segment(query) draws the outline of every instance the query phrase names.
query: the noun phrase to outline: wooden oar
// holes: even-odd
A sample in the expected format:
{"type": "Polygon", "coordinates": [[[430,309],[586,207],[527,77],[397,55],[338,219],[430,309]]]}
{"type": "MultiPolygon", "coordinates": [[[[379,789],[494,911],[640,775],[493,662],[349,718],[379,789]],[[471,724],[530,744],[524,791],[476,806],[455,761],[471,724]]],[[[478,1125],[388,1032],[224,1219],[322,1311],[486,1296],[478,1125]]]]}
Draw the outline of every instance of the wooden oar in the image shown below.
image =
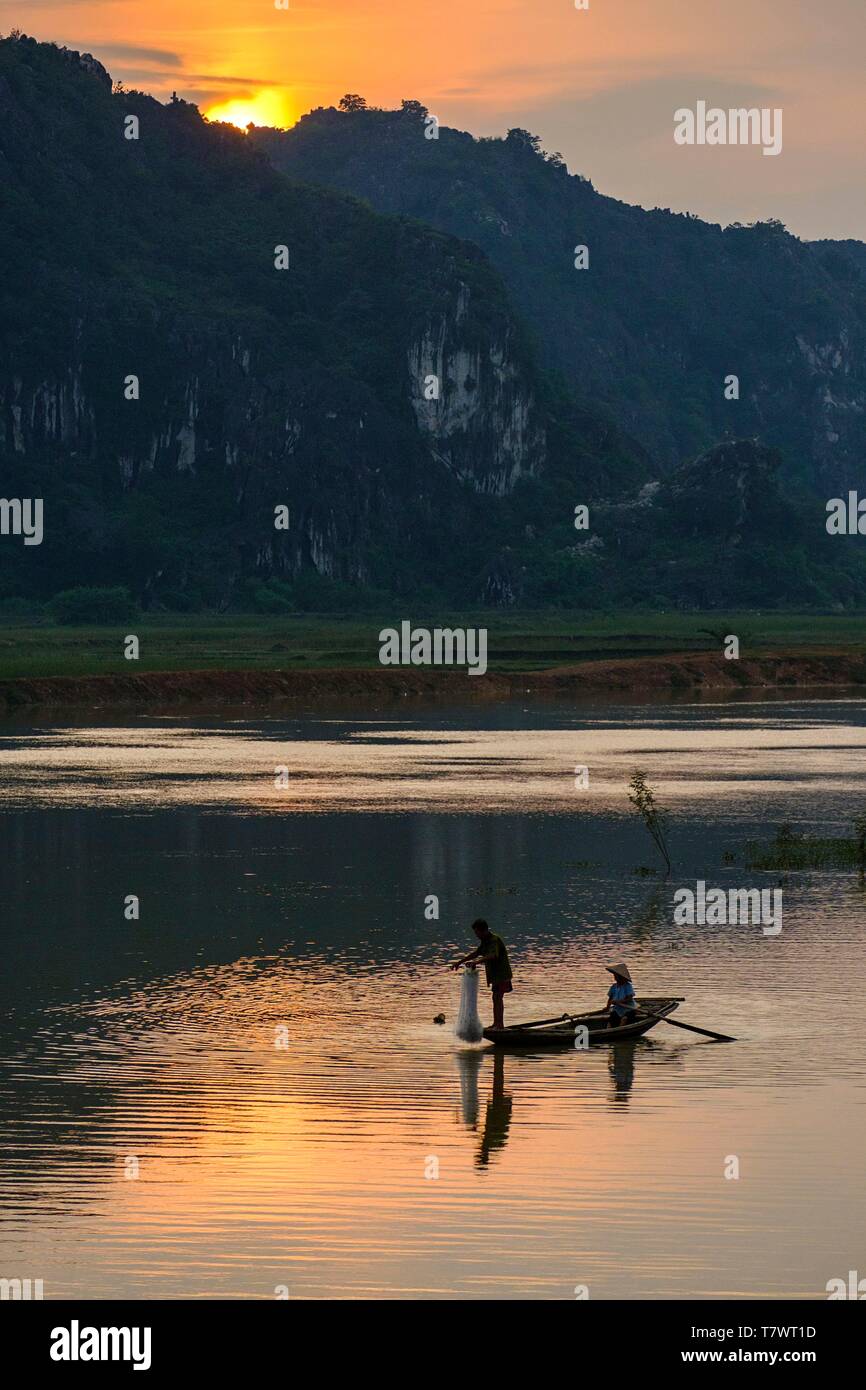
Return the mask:
{"type": "Polygon", "coordinates": [[[700,1034],[721,1042],[735,1042],[735,1038],[681,1022],[666,1015],[657,1014],[647,1010],[638,1008],[638,1012],[642,1012],[644,1015],[680,1028],[700,1034]]]}

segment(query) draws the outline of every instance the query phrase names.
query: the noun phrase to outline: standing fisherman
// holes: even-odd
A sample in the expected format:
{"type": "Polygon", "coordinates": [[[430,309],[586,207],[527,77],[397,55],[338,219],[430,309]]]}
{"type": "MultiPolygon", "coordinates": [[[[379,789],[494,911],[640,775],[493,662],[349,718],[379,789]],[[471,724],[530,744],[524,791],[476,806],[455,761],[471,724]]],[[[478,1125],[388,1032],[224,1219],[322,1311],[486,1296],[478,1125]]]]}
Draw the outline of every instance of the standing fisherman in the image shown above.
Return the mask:
{"type": "Polygon", "coordinates": [[[485,919],[476,919],[472,924],[472,929],[480,943],[474,951],[452,964],[451,969],[456,970],[468,963],[485,963],[486,982],[491,987],[495,1028],[504,1028],[504,995],[512,990],[512,972],[506,946],[500,937],[493,933],[485,919]]]}

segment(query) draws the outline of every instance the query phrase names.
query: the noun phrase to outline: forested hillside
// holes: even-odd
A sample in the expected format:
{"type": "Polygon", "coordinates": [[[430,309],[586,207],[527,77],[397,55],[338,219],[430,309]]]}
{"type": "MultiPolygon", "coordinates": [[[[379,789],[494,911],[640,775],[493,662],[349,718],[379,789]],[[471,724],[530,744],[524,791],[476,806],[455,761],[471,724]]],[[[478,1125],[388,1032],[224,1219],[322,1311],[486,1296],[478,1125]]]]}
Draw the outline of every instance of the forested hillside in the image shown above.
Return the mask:
{"type": "MultiPolygon", "coordinates": [[[[265,156],[268,139],[206,122],[194,106],[119,90],[90,56],[15,36],[0,42],[0,497],[42,501],[45,534],[33,545],[5,523],[0,539],[0,606],[43,603],[76,586],[118,587],[146,610],[317,610],[377,605],[676,606],[855,604],[866,594],[866,570],[856,538],[828,537],[815,496],[791,492],[778,451],[748,440],[675,460],[635,440],[615,417],[618,392],[628,394],[628,370],[595,344],[581,380],[541,365],[556,355],[537,316],[516,311],[508,287],[483,248],[413,219],[377,212],[355,197],[285,176],[265,156]]],[[[549,184],[583,200],[597,196],[518,141],[490,145],[477,165],[473,141],[444,134],[430,170],[447,154],[454,166],[440,182],[445,206],[453,203],[455,169],[462,177],[462,220],[471,222],[489,190],[483,160],[505,161],[499,179],[512,184],[515,223],[478,240],[531,238],[549,184]]],[[[337,112],[302,123],[295,148],[310,134],[337,150],[379,127],[337,112]]],[[[399,152],[410,139],[428,156],[417,112],[380,122],[399,152]]],[[[568,296],[581,293],[570,270],[547,336],[565,342],[572,319],[568,296]]],[[[663,383],[643,383],[646,409],[666,411],[663,383]]],[[[542,257],[536,272],[540,314],[550,289],[542,257]]],[[[383,153],[380,176],[390,187],[395,172],[383,153]]],[[[627,330],[641,342],[639,302],[627,330]]],[[[785,241],[773,230],[741,235],[785,241]]],[[[828,306],[818,295],[814,331],[828,306]]]]}
{"type": "Polygon", "coordinates": [[[535,333],[544,361],[561,371],[578,397],[604,407],[668,469],[726,438],[751,437],[783,451],[785,474],[829,496],[860,481],[866,448],[866,249],[861,243],[802,243],[776,222],[725,228],[662,209],[647,211],[604,196],[525,131],[512,130],[505,139],[475,139],[465,132],[441,127],[433,140],[423,106],[408,101],[400,111],[320,109],[286,132],[258,131],[253,136],[277,168],[296,176],[363,196],[379,211],[402,213],[477,243],[497,266],[535,333]],[[739,378],[739,400],[727,399],[724,382],[731,374],[739,378]],[[576,247],[586,247],[587,268],[575,269],[576,247]]]}

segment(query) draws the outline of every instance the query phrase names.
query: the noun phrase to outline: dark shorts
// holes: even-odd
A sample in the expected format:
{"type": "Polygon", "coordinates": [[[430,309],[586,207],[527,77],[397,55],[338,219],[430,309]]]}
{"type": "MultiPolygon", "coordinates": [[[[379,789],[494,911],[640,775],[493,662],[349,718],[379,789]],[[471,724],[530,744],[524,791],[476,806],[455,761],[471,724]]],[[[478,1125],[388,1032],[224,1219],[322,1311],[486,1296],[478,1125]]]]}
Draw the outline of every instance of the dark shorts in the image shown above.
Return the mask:
{"type": "Polygon", "coordinates": [[[513,986],[510,980],[495,982],[491,985],[491,990],[493,995],[503,995],[513,990],[513,986]]]}
{"type": "Polygon", "coordinates": [[[612,1010],[609,1018],[609,1027],[615,1027],[622,1026],[627,1023],[631,1023],[636,1021],[636,1010],[632,1010],[622,1014],[617,1014],[612,1010]]]}

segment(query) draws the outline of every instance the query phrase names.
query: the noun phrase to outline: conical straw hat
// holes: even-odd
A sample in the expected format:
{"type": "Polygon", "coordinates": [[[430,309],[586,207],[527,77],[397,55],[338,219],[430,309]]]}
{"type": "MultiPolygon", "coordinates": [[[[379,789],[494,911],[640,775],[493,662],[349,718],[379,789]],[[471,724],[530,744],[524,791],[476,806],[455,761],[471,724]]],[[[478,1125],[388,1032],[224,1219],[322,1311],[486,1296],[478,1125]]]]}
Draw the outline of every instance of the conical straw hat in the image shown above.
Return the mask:
{"type": "Polygon", "coordinates": [[[628,966],[624,963],[619,963],[606,967],[606,970],[616,975],[621,977],[630,982],[631,978],[628,966]]]}

